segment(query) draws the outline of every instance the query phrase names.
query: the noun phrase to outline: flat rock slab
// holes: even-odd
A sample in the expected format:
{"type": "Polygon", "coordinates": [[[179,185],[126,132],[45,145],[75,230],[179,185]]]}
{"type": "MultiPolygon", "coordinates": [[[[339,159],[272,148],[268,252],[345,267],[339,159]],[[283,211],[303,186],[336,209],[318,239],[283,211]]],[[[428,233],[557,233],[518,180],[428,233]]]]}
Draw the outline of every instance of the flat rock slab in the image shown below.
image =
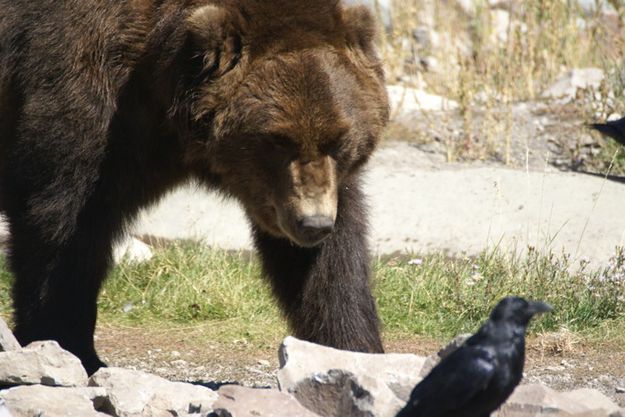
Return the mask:
{"type": "Polygon", "coordinates": [[[35,416],[50,417],[103,417],[108,415],[95,410],[102,405],[106,396],[106,391],[101,388],[90,388],[84,387],[78,388],[52,387],[40,385],[31,385],[11,388],[0,392],[0,417],[31,417],[35,416]]]}
{"type": "Polygon", "coordinates": [[[291,396],[276,390],[266,389],[255,389],[232,385],[227,385],[220,388],[218,392],[220,398],[214,403],[215,415],[221,417],[320,417],[320,416],[304,408],[296,399],[291,396]]]}
{"type": "Polygon", "coordinates": [[[496,167],[473,165],[427,163],[419,151],[408,144],[396,143],[377,151],[366,175],[366,193],[370,195],[371,245],[375,252],[386,253],[401,251],[424,253],[443,251],[453,254],[476,254],[485,249],[497,247],[503,250],[521,250],[529,245],[539,250],[570,253],[572,263],[584,257],[596,267],[608,264],[616,246],[622,245],[625,216],[619,216],[625,196],[625,186],[602,178],[574,173],[525,171],[496,167]]]}
{"type": "Polygon", "coordinates": [[[87,385],[88,376],[79,359],[71,353],[64,350],[54,341],[43,341],[32,343],[20,350],[0,352],[0,386],[28,385],[39,384],[51,386],[59,386],[74,387],[87,385]]]}
{"type": "Polygon", "coordinates": [[[421,379],[420,374],[427,358],[409,354],[371,354],[342,351],[287,337],[280,348],[279,355],[281,369],[278,373],[278,379],[281,390],[294,396],[303,405],[310,410],[324,416],[351,417],[394,416],[409,396],[412,389],[421,379]]]}
{"type": "Polygon", "coordinates": [[[519,385],[508,400],[493,417],[569,417],[616,417],[620,415],[625,415],[623,411],[607,397],[597,390],[589,389],[583,389],[567,392],[559,392],[538,384],[519,385]]]}
{"type": "Polygon", "coordinates": [[[4,320],[0,317],[0,352],[20,350],[21,346],[13,334],[4,320]]]}
{"type": "Polygon", "coordinates": [[[117,368],[102,368],[89,378],[89,385],[106,388],[109,400],[102,410],[117,417],[166,417],[173,416],[180,417],[194,415],[205,415],[213,410],[212,406],[218,396],[215,392],[205,387],[179,382],[172,382],[158,376],[139,371],[117,368]]]}

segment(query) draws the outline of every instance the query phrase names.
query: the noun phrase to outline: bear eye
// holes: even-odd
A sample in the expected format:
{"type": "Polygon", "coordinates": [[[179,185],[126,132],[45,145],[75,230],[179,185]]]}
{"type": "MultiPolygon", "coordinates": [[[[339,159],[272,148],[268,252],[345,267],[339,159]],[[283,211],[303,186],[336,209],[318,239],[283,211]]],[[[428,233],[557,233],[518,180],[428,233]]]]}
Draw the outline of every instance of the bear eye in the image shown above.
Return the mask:
{"type": "Polygon", "coordinates": [[[322,154],[331,156],[332,157],[336,159],[341,149],[341,142],[337,140],[338,141],[334,141],[326,143],[320,147],[320,150],[322,154]]]}
{"type": "Polygon", "coordinates": [[[266,135],[259,138],[262,151],[266,154],[265,156],[273,159],[277,158],[285,162],[289,162],[297,157],[297,147],[291,139],[285,136],[277,135],[266,135]]]}
{"type": "Polygon", "coordinates": [[[294,149],[294,145],[292,140],[286,136],[276,135],[271,135],[269,142],[275,149],[283,151],[288,151],[294,149]]]}

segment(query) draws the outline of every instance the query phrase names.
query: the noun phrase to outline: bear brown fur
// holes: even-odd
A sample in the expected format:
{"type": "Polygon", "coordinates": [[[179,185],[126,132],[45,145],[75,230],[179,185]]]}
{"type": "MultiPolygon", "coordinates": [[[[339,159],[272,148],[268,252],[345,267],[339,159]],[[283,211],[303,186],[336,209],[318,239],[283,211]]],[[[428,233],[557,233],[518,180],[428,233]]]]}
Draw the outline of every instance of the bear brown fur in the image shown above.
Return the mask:
{"type": "Polygon", "coordinates": [[[21,343],[52,338],[79,357],[90,374],[102,365],[93,347],[97,296],[111,261],[111,245],[141,208],[158,200],[167,190],[193,179],[240,201],[247,214],[266,275],[296,337],[348,350],[382,352],[375,304],[371,295],[364,202],[360,187],[360,169],[372,153],[389,114],[380,61],[373,48],[374,21],[364,7],[345,7],[336,0],[64,0],[0,0],[0,205],[10,226],[9,262],[14,276],[15,333],[21,343]]]}

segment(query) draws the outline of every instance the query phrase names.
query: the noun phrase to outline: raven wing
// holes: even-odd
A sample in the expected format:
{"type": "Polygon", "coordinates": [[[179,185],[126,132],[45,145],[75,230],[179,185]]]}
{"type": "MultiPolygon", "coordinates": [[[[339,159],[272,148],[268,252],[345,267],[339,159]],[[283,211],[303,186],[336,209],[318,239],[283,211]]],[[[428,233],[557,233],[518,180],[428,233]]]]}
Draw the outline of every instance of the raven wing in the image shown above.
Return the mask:
{"type": "Polygon", "coordinates": [[[445,359],[428,374],[425,379],[415,387],[405,409],[400,412],[396,417],[433,417],[460,414],[466,404],[488,386],[496,370],[497,361],[494,349],[485,347],[464,345],[445,359]]]}
{"type": "Polygon", "coordinates": [[[611,121],[604,124],[592,124],[589,126],[607,136],[611,137],[616,140],[619,144],[625,145],[625,118],[614,121],[611,121]]]}

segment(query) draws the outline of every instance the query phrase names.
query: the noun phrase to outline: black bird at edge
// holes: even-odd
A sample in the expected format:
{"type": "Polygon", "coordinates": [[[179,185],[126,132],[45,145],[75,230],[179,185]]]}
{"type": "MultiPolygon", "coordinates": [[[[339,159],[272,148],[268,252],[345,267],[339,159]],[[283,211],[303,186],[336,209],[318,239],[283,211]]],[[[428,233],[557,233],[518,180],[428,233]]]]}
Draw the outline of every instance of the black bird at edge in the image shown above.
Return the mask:
{"type": "Polygon", "coordinates": [[[618,120],[613,121],[609,121],[605,123],[598,123],[590,124],[589,126],[603,134],[612,138],[622,145],[625,145],[625,117],[618,120]]]}
{"type": "Polygon", "coordinates": [[[535,301],[529,301],[516,297],[507,297],[499,302],[481,328],[460,347],[440,362],[413,390],[405,408],[400,411],[396,417],[487,417],[501,405],[511,394],[522,378],[525,352],[525,331],[532,317],[536,314],[552,311],[552,307],[546,303],[535,301]]]}

